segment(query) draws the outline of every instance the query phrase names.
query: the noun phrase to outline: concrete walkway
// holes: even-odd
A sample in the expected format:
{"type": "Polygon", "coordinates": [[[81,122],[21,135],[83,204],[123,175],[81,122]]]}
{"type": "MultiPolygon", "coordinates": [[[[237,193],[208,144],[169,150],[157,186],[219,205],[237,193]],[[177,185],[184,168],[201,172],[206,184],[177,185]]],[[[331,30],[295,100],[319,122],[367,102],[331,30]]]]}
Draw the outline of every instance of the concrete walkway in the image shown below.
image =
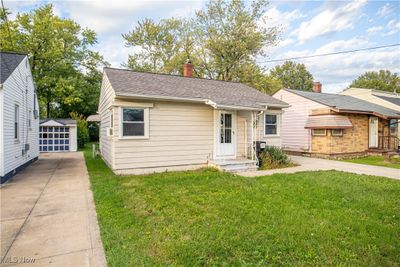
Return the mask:
{"type": "Polygon", "coordinates": [[[305,171],[332,170],[348,172],[359,174],[365,174],[369,175],[382,176],[394,179],[400,179],[400,169],[389,168],[369,165],[360,164],[331,160],[321,159],[308,157],[294,156],[290,156],[292,160],[301,166],[280,169],[268,170],[264,170],[245,172],[240,173],[240,175],[252,177],[259,176],[271,175],[277,173],[293,173],[305,171]]]}
{"type": "Polygon", "coordinates": [[[61,266],[66,267],[71,266],[106,266],[104,252],[100,238],[95,208],[82,152],[70,153],[57,153],[41,154],[39,160],[14,177],[0,188],[1,200],[1,257],[3,261],[1,266],[61,266]]]}

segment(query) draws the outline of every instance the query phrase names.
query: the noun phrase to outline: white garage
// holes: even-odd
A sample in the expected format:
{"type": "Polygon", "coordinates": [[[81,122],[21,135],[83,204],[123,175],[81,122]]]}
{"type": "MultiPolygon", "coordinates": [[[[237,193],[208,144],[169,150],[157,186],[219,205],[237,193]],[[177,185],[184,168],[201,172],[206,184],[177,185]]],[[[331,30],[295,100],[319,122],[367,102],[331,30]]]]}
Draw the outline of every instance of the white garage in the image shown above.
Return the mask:
{"type": "Polygon", "coordinates": [[[60,152],[77,151],[77,132],[76,121],[71,119],[47,119],[40,121],[39,136],[39,148],[40,152],[60,152]]]}

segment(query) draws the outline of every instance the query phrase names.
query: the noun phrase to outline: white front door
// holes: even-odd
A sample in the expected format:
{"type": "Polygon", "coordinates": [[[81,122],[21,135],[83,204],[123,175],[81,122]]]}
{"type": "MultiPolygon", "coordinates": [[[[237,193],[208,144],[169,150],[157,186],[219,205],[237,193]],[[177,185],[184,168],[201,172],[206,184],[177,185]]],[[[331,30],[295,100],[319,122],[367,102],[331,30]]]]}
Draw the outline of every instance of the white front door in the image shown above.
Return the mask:
{"type": "Polygon", "coordinates": [[[236,155],[236,139],[235,135],[236,127],[236,114],[233,112],[223,111],[219,111],[218,114],[216,124],[217,124],[216,131],[217,131],[216,136],[216,158],[234,158],[236,155]]]}
{"type": "Polygon", "coordinates": [[[376,117],[370,117],[369,120],[369,147],[374,148],[378,147],[378,118],[376,117]]]}

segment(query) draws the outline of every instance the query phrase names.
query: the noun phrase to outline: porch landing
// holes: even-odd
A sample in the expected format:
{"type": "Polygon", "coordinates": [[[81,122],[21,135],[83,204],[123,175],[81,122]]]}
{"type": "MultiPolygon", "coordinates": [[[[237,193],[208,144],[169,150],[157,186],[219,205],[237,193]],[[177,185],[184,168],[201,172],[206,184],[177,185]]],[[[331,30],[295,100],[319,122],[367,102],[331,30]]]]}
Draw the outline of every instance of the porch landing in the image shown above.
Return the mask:
{"type": "Polygon", "coordinates": [[[218,169],[226,171],[235,173],[240,172],[256,171],[258,169],[256,160],[252,160],[244,158],[239,158],[237,159],[223,159],[211,160],[207,163],[210,167],[214,167],[218,169]]]}

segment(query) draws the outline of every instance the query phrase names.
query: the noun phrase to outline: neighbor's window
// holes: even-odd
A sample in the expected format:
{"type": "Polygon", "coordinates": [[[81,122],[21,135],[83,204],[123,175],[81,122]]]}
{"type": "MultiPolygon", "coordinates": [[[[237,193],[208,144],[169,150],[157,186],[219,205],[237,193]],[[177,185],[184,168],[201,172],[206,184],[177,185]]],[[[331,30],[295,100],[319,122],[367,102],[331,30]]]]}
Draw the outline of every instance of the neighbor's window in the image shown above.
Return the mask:
{"type": "Polygon", "coordinates": [[[397,133],[398,123],[396,119],[391,119],[389,123],[390,123],[389,127],[390,131],[390,135],[397,135],[397,133]]]}
{"type": "Polygon", "coordinates": [[[19,105],[16,104],[15,106],[14,119],[14,139],[19,139],[19,105]]]}
{"type": "Polygon", "coordinates": [[[28,117],[28,124],[29,130],[32,130],[31,126],[31,122],[32,112],[33,111],[29,110],[28,117]]]}
{"type": "Polygon", "coordinates": [[[332,136],[340,136],[338,137],[343,136],[343,129],[332,129],[331,132],[332,136]]]}
{"type": "Polygon", "coordinates": [[[312,135],[315,136],[326,136],[326,129],[312,129],[312,135]]]}
{"type": "Polygon", "coordinates": [[[125,137],[143,137],[147,136],[146,129],[146,117],[147,109],[141,108],[122,108],[122,136],[125,137]]]}
{"type": "Polygon", "coordinates": [[[278,115],[276,114],[265,114],[265,121],[264,119],[265,124],[264,135],[278,135],[278,115]]]}

